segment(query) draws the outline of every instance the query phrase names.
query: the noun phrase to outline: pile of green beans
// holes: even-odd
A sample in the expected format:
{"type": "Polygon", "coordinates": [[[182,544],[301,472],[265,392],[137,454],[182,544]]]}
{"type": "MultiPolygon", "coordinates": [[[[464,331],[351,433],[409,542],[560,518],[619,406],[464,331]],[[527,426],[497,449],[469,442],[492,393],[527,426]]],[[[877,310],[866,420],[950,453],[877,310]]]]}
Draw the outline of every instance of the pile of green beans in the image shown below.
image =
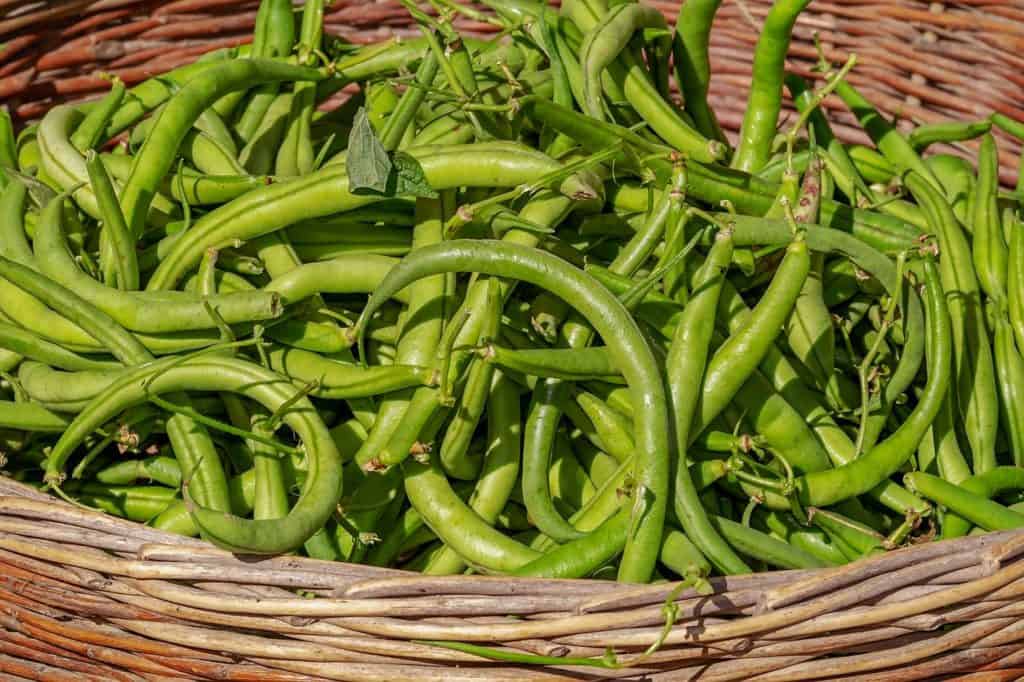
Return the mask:
{"type": "Polygon", "coordinates": [[[756,45],[750,100],[734,147],[709,104],[709,35],[719,0],[688,0],[673,31],[658,10],[635,2],[495,0],[487,13],[452,0],[433,0],[431,14],[407,2],[422,38],[357,46],[323,34],[324,0],[261,0],[252,45],[221,51],[129,89],[117,80],[99,101],[57,106],[19,133],[0,112],[0,444],[5,475],[90,507],[246,554],[292,554],[442,574],[469,572],[644,582],[677,578],[701,588],[709,575],[838,565],[917,542],[1024,526],[1024,186],[1001,188],[994,126],[1020,138],[1024,125],[1005,117],[897,129],[847,81],[856,58],[837,68],[822,59],[816,83],[784,72],[791,31],[807,0],[775,1],[756,45]],[[873,145],[847,145],[835,136],[821,103],[834,96],[857,118],[873,145]],[[460,36],[453,20],[463,15],[501,28],[490,42],[460,36]],[[355,94],[334,110],[320,106],[344,87],[355,94]],[[979,139],[976,166],[953,152],[979,139]],[[781,116],[787,90],[799,115],[781,116]]]}

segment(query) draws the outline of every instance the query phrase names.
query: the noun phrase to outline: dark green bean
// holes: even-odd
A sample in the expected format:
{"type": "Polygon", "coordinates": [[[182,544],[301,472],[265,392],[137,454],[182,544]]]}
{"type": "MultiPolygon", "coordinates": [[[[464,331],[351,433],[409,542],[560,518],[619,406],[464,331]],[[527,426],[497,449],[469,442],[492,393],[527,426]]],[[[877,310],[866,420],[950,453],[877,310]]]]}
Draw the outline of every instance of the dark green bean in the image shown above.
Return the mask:
{"type": "Polygon", "coordinates": [[[761,31],[754,54],[754,76],[740,135],[740,142],[732,162],[732,167],[750,173],[757,173],[767,163],[775,133],[781,106],[785,60],[794,26],[799,15],[807,6],[810,0],[779,0],[772,5],[761,31]]]}

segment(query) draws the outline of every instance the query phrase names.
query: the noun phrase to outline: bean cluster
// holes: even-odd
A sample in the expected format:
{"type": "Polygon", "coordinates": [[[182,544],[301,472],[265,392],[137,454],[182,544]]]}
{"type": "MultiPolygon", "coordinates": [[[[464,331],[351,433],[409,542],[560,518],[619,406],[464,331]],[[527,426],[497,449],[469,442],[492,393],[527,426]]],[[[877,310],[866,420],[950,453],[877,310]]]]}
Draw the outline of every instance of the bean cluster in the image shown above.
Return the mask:
{"type": "Polygon", "coordinates": [[[324,0],[262,0],[252,45],[218,52],[128,89],[119,81],[98,101],[57,106],[15,138],[8,116],[0,116],[0,436],[7,474],[75,502],[248,554],[288,553],[446,574],[469,571],[552,577],[679,578],[699,587],[709,574],[837,565],[910,543],[1024,526],[1024,228],[1019,217],[1024,188],[1000,188],[993,125],[1022,138],[1024,125],[1003,117],[898,130],[847,82],[855,57],[838,69],[822,58],[814,84],[784,71],[793,24],[810,0],[779,0],[771,7],[755,51],[753,83],[737,145],[731,145],[708,102],[710,30],[720,0],[687,0],[673,30],[659,11],[635,2],[494,0],[489,13],[449,0],[407,6],[423,31],[418,39],[359,46],[322,34],[324,0]],[[821,103],[834,95],[854,114],[873,145],[849,145],[836,138],[821,103]],[[459,35],[452,21],[459,15],[501,27],[487,43],[459,35]],[[980,137],[977,168],[951,150],[980,137]],[[343,89],[352,94],[340,107],[321,107],[343,89]],[[786,90],[799,114],[781,116],[786,90]]]}

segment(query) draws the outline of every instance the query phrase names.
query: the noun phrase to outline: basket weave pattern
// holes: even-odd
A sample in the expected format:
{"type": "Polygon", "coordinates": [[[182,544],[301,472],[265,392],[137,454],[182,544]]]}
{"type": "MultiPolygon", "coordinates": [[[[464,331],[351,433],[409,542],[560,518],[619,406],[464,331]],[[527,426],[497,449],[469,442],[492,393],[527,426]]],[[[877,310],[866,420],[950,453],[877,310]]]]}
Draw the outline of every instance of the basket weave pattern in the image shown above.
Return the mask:
{"type": "MultiPolygon", "coordinates": [[[[189,679],[270,680],[477,680],[650,678],[680,680],[946,679],[1011,680],[1024,674],[1024,533],[999,533],[901,550],[836,569],[713,579],[714,595],[678,594],[676,622],[657,651],[643,653],[666,629],[665,601],[673,585],[631,586],[599,581],[552,581],[463,576],[440,578],[377,568],[286,557],[258,560],[238,558],[196,540],[178,537],[55,501],[25,486],[0,478],[0,679],[82,680],[189,679]],[[611,646],[624,668],[608,669],[552,663],[541,670],[429,645],[422,640],[474,642],[505,651],[563,658],[599,658],[611,646]]],[[[850,80],[885,111],[913,122],[981,118],[996,110],[1024,121],[1024,9],[1019,2],[988,0],[948,3],[817,0],[798,23],[790,53],[791,68],[808,76],[817,54],[811,40],[816,32],[835,63],[856,52],[861,62],[850,80]]],[[[0,98],[23,122],[38,117],[56,102],[94,96],[109,87],[97,72],[113,72],[131,84],[193,60],[205,51],[250,40],[257,1],[216,0],[0,0],[0,98]]],[[[733,133],[741,121],[756,31],[770,4],[767,0],[725,1],[716,22],[712,46],[712,102],[726,129],[733,133]]],[[[326,30],[362,43],[416,32],[396,0],[338,0],[327,15],[326,30]]],[[[866,141],[837,101],[827,101],[839,135],[851,142],[866,141]]],[[[1021,147],[1005,138],[1000,140],[1004,183],[1014,179],[1021,147]]],[[[462,21],[458,28],[471,34],[494,30],[490,25],[462,21]]],[[[676,3],[653,1],[672,20],[676,3]]],[[[969,156],[972,146],[954,150],[969,156]]]]}
{"type": "Polygon", "coordinates": [[[286,557],[247,561],[195,540],[164,533],[50,499],[23,485],[0,479],[0,671],[37,679],[128,679],[176,676],[240,680],[401,680],[638,679],[718,680],[929,679],[962,671],[990,671],[986,679],[1015,679],[1024,672],[1024,533],[999,533],[897,551],[836,569],[781,572],[712,580],[715,594],[703,597],[688,589],[677,596],[677,618],[662,646],[649,656],[641,653],[662,634],[666,619],[662,606],[674,585],[633,586],[601,581],[560,581],[461,576],[433,577],[379,568],[286,557]],[[611,670],[566,665],[526,668],[425,644],[419,640],[475,641],[508,652],[560,657],[599,657],[612,646],[623,668],[611,670]]]}
{"type": "MultiPolygon", "coordinates": [[[[808,76],[817,56],[812,37],[818,33],[830,60],[838,64],[855,52],[860,62],[849,80],[886,113],[916,123],[983,118],[996,111],[1024,121],[1024,8],[1018,0],[969,0],[965,2],[846,0],[835,2],[816,0],[798,20],[790,53],[790,69],[808,76]]],[[[189,62],[208,50],[250,42],[258,1],[247,0],[0,0],[0,96],[22,120],[38,117],[57,101],[89,97],[110,87],[97,72],[117,73],[128,85],[189,62]]],[[[771,0],[725,0],[716,18],[711,45],[712,80],[710,98],[724,128],[733,134],[740,126],[750,81],[752,51],[771,0]]],[[[335,0],[325,16],[325,31],[359,42],[373,42],[393,36],[419,35],[399,0],[335,0]]],[[[825,102],[837,119],[837,135],[849,142],[868,142],[836,97],[825,102]]],[[[1008,185],[1016,180],[1021,144],[1005,136],[1000,138],[1002,181],[1008,185]]],[[[460,19],[456,24],[462,32],[482,34],[496,30],[492,25],[460,19]]],[[[647,0],[674,22],[679,3],[674,0],[647,0]]],[[[969,143],[945,150],[970,156],[977,145],[969,143]]]]}

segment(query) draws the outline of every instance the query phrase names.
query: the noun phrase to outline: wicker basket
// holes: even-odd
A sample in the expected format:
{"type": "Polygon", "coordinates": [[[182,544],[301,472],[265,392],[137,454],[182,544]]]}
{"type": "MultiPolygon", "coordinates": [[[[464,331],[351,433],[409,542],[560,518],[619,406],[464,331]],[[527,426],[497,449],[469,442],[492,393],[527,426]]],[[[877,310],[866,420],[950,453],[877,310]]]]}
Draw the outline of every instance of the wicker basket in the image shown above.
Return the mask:
{"type": "MultiPolygon", "coordinates": [[[[643,652],[667,630],[665,602],[674,585],[631,586],[599,581],[554,581],[462,576],[439,578],[369,567],[286,557],[250,561],[197,542],[61,503],[18,483],[0,479],[0,677],[5,680],[216,679],[245,680],[554,679],[807,680],[1020,679],[1024,667],[1024,533],[998,533],[900,550],[833,570],[781,572],[712,580],[715,595],[677,594],[674,624],[656,652],[643,652]],[[539,668],[440,647],[436,641],[474,642],[511,655],[530,654],[554,659],[539,668]],[[598,658],[613,648],[620,668],[586,667],[569,659],[598,658]]],[[[807,72],[815,54],[811,38],[817,31],[835,62],[856,51],[861,64],[851,79],[884,109],[912,122],[980,118],[994,110],[1024,120],[1024,9],[1018,0],[941,3],[818,0],[797,24],[791,68],[807,72]]],[[[257,1],[221,0],[0,0],[0,97],[22,121],[37,117],[56,102],[93,96],[108,86],[95,72],[114,72],[130,84],[179,65],[210,49],[245,42],[251,33],[257,1]]],[[[770,2],[726,0],[714,30],[712,100],[723,124],[733,132],[741,120],[755,34],[770,2]]],[[[363,42],[411,32],[406,12],[394,0],[337,0],[327,17],[327,30],[363,42]]],[[[1004,183],[1015,179],[1020,146],[1005,138],[1001,142],[1004,183]]],[[[863,137],[837,109],[838,133],[851,142],[863,137]]],[[[465,32],[487,32],[489,25],[463,23],[465,32]]],[[[654,0],[673,19],[675,3],[654,0]]],[[[970,156],[970,144],[954,151],[970,156]]]]}
{"type": "Polygon", "coordinates": [[[602,581],[561,581],[462,576],[432,577],[379,568],[287,557],[251,561],[194,541],[52,500],[27,487],[0,478],[0,672],[42,680],[177,677],[243,680],[489,680],[551,679],[796,680],[851,679],[894,680],[935,679],[965,671],[984,673],[980,679],[1017,679],[1024,674],[1024,533],[996,533],[897,551],[835,569],[779,572],[711,580],[716,594],[702,597],[689,589],[676,596],[676,620],[659,650],[643,654],[665,629],[664,603],[675,585],[634,586],[602,581]],[[542,669],[511,664],[437,646],[424,640],[480,643],[507,654],[531,654],[557,658],[599,658],[612,647],[622,668],[603,669],[553,662],[542,669]]]}

